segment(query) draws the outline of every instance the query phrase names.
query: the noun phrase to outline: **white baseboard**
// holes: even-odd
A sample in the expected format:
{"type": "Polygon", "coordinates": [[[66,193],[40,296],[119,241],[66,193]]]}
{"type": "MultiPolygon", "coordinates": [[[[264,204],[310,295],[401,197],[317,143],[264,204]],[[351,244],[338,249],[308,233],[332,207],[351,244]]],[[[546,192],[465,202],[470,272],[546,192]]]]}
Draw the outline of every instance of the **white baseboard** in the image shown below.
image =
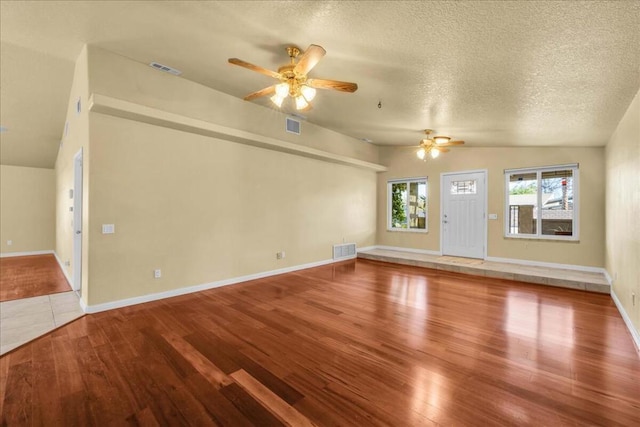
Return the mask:
{"type": "Polygon", "coordinates": [[[0,253],[0,258],[5,258],[23,256],[41,255],[48,254],[55,254],[53,250],[40,250],[42,251],[38,251],[16,252],[8,252],[0,253]]]}
{"type": "Polygon", "coordinates": [[[356,248],[357,253],[358,252],[362,252],[370,250],[375,249],[378,247],[374,245],[375,246],[370,246],[358,248],[356,248]]]}
{"type": "Polygon", "coordinates": [[[442,252],[438,251],[409,248],[379,245],[374,246],[368,248],[370,249],[376,249],[396,251],[422,254],[438,256],[442,256],[442,252]]]}
{"type": "MultiPolygon", "coordinates": [[[[80,306],[84,313],[96,313],[100,311],[104,311],[105,310],[88,311],[90,310],[88,306],[87,306],[82,298],[79,298],[79,302],[80,306]]],[[[115,306],[114,308],[116,308],[115,306]]]]}
{"type": "Polygon", "coordinates": [[[72,290],[73,290],[73,284],[65,266],[61,260],[56,252],[54,251],[53,253],[59,266],[72,290]]]}
{"type": "Polygon", "coordinates": [[[635,328],[630,318],[626,312],[622,304],[612,288],[611,291],[611,296],[627,327],[631,335],[635,345],[637,351],[640,353],[640,333],[635,328]]]}
{"type": "Polygon", "coordinates": [[[81,307],[85,313],[95,313],[158,300],[206,290],[238,283],[267,277],[315,267],[344,261],[346,259],[340,259],[336,260],[331,259],[279,269],[243,276],[198,285],[175,289],[163,292],[145,295],[94,305],[86,305],[81,298],[80,303],[81,307]]]}
{"type": "Polygon", "coordinates": [[[613,285],[613,280],[612,278],[606,269],[603,269],[603,272],[606,280],[610,287],[611,286],[613,285]]]}
{"type": "Polygon", "coordinates": [[[604,273],[606,278],[606,271],[604,268],[600,267],[583,266],[570,264],[565,264],[535,261],[519,259],[508,258],[492,257],[486,257],[484,261],[498,262],[514,264],[518,264],[532,266],[544,267],[562,269],[578,271],[600,273],[604,273]]]}

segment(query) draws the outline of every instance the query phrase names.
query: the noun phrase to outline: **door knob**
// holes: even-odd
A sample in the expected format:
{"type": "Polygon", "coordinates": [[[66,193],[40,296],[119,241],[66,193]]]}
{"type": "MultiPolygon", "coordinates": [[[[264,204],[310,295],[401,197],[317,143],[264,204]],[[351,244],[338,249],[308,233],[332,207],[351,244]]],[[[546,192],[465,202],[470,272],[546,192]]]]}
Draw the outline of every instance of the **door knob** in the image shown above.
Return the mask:
{"type": "Polygon", "coordinates": [[[74,233],[79,235],[80,233],[81,235],[81,230],[79,230],[74,233]]]}

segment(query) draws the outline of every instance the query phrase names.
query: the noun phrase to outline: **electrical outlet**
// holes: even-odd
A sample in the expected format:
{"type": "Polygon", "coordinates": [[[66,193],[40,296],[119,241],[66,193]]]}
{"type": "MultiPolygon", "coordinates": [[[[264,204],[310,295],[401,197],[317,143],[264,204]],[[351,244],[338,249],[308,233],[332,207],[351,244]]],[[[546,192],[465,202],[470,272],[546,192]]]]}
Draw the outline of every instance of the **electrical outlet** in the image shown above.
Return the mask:
{"type": "Polygon", "coordinates": [[[286,255],[284,251],[281,251],[276,253],[276,257],[278,260],[283,259],[287,256],[286,255]]]}
{"type": "Polygon", "coordinates": [[[66,260],[64,263],[65,266],[69,267],[71,265],[70,260],[66,260]]]}
{"type": "Polygon", "coordinates": [[[636,296],[634,292],[632,292],[632,306],[635,306],[636,302],[636,296]]]}
{"type": "Polygon", "coordinates": [[[7,246],[11,246],[13,242],[11,241],[13,240],[7,240],[7,246]]]}
{"type": "Polygon", "coordinates": [[[157,279],[161,278],[162,276],[162,274],[161,269],[155,269],[154,272],[154,278],[157,279]]]}

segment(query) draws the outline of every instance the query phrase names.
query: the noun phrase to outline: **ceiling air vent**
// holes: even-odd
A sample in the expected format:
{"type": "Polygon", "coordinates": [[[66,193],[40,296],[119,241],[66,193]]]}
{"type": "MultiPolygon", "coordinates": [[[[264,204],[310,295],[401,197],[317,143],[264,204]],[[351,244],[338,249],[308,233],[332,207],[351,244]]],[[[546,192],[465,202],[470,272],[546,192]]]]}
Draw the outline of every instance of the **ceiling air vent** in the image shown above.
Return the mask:
{"type": "Polygon", "coordinates": [[[288,117],[286,119],[286,131],[290,133],[294,133],[295,134],[300,135],[301,131],[301,122],[292,118],[288,117]]]}
{"type": "Polygon", "coordinates": [[[153,62],[149,64],[150,66],[161,71],[169,73],[174,75],[178,75],[182,74],[182,72],[178,70],[173,68],[156,62],[153,62]]]}

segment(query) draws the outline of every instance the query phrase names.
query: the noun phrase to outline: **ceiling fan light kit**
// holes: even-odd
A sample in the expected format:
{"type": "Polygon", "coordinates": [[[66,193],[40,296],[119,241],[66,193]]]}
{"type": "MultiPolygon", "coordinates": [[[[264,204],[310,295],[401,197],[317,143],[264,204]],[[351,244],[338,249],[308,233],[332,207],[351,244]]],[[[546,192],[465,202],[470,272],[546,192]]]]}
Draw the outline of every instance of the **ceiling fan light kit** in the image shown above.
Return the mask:
{"type": "Polygon", "coordinates": [[[431,138],[429,137],[433,131],[429,129],[424,130],[427,138],[422,140],[416,153],[417,157],[421,160],[425,160],[428,153],[434,160],[442,153],[448,152],[450,150],[445,147],[463,145],[465,141],[451,141],[451,138],[447,136],[436,136],[431,138]]]}
{"type": "Polygon", "coordinates": [[[259,97],[273,95],[269,98],[278,108],[282,107],[284,100],[288,97],[293,98],[297,110],[307,110],[311,108],[310,102],[316,97],[316,88],[334,90],[351,93],[357,91],[357,84],[353,83],[322,79],[310,79],[306,76],[327,52],[320,46],[312,44],[302,55],[296,64],[296,59],[301,52],[297,47],[291,46],[286,49],[290,59],[290,63],[280,67],[277,72],[273,71],[248,63],[237,58],[229,58],[229,63],[243,67],[280,80],[280,83],[268,87],[248,95],[243,99],[251,100],[259,97]]]}

